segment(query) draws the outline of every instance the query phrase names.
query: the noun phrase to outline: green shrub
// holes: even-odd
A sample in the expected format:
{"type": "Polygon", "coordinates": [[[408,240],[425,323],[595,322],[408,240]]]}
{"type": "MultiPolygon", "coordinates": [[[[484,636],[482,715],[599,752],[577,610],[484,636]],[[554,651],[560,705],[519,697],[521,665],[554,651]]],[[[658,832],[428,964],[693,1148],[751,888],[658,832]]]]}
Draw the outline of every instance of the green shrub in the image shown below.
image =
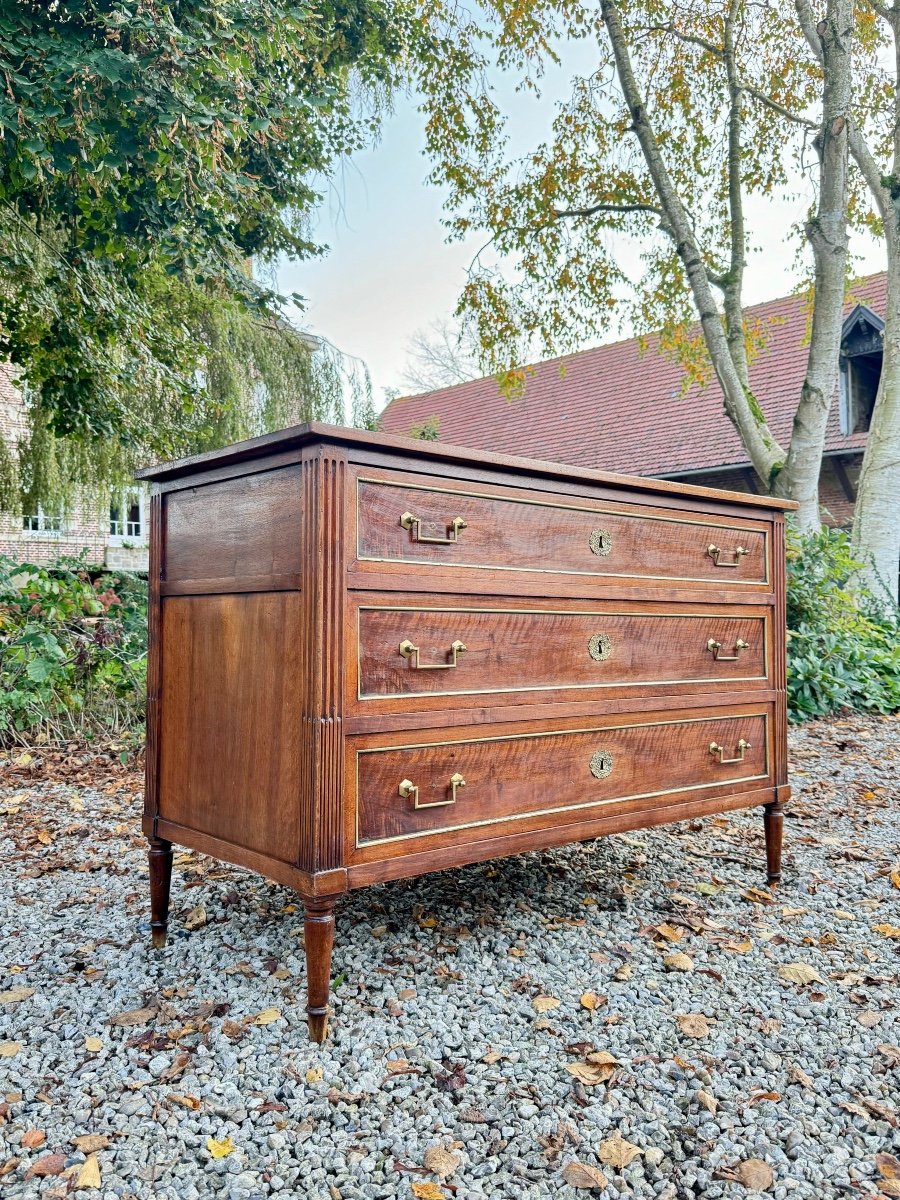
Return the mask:
{"type": "Polygon", "coordinates": [[[50,567],[17,563],[0,555],[0,744],[120,735],[142,730],[146,673],[147,585],[141,578],[118,572],[93,575],[80,559],[61,560],[50,567]]]}
{"type": "Polygon", "coordinates": [[[853,556],[846,532],[824,529],[815,535],[801,535],[789,530],[787,608],[788,640],[788,702],[791,721],[799,721],[847,708],[889,712],[900,708],[900,629],[896,611],[890,612],[869,593],[849,590],[861,565],[853,556]]]}

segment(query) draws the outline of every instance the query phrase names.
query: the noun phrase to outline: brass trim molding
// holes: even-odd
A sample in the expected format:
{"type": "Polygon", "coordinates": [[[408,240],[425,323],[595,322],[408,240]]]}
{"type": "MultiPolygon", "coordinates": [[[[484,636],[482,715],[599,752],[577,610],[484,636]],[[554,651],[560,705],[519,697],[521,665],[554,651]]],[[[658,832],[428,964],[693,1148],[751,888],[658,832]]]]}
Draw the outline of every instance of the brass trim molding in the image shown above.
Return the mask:
{"type": "MultiPolygon", "coordinates": [[[[767,523],[760,522],[762,529],[754,525],[725,523],[708,518],[699,520],[686,517],[673,517],[613,508],[597,508],[484,492],[478,492],[419,484],[395,479],[356,475],[356,559],[361,562],[380,562],[434,566],[442,570],[450,568],[503,570],[527,574],[531,573],[580,576],[601,576],[607,579],[633,579],[697,583],[713,586],[720,581],[714,577],[695,577],[675,575],[656,575],[621,572],[565,570],[537,567],[511,566],[500,564],[457,562],[441,563],[427,558],[383,557],[365,555],[361,552],[360,499],[360,484],[368,484],[471,498],[593,514],[597,516],[614,515],[641,521],[659,521],[672,524],[755,534],[763,538],[765,574],[763,579],[729,579],[729,585],[760,588],[770,586],[770,530],[767,523]]],[[[702,552],[706,556],[706,544],[702,552]]],[[[597,501],[601,505],[609,502],[597,501]]]]}
{"type": "Polygon", "coordinates": [[[769,778],[771,774],[769,711],[753,713],[724,713],[714,716],[698,718],[682,718],[579,729],[558,729],[528,733],[410,744],[373,747],[355,750],[356,793],[355,798],[355,850],[430,836],[585,809],[625,803],[708,788],[722,787],[769,778]],[[359,829],[360,761],[362,755],[402,750],[414,750],[502,741],[514,741],[572,734],[614,733],[620,730],[707,723],[726,720],[736,721],[762,718],[764,725],[764,769],[761,774],[716,780],[655,791],[535,810],[395,835],[361,841],[359,829]]]}

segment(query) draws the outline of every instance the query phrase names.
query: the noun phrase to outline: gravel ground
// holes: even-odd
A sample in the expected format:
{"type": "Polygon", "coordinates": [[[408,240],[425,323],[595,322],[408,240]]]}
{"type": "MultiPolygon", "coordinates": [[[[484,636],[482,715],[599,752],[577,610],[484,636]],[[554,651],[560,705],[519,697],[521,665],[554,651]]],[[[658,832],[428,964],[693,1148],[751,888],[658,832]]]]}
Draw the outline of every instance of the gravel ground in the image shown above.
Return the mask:
{"type": "Polygon", "coordinates": [[[853,717],[808,725],[791,736],[796,797],[786,817],[786,883],[773,895],[764,888],[761,814],[753,812],[636,833],[365,890],[344,899],[338,912],[332,1040],[318,1048],[306,1040],[301,918],[291,892],[200,855],[177,853],[170,944],[161,954],[149,950],[144,845],[138,826],[140,778],[108,758],[33,753],[1,759],[0,1116],[0,1191],[10,1200],[34,1196],[286,1198],[451,1197],[736,1197],[817,1198],[900,1194],[900,1030],[900,719],[853,717]]]}

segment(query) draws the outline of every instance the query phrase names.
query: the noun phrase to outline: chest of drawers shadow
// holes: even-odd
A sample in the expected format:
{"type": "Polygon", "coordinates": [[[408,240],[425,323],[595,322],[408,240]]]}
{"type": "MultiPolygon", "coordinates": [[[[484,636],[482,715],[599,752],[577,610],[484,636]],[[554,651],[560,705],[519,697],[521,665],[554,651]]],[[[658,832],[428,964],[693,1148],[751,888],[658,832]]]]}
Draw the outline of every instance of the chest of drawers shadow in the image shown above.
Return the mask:
{"type": "Polygon", "coordinates": [[[327,426],[307,425],[141,473],[152,482],[147,777],[144,829],[150,840],[153,944],[165,944],[173,841],[253,870],[295,889],[304,900],[310,1034],[325,1038],[335,900],[352,887],[746,806],[763,807],[769,882],[780,878],[782,805],[787,796],[785,673],[784,510],[789,502],[583,470],[327,426]]]}

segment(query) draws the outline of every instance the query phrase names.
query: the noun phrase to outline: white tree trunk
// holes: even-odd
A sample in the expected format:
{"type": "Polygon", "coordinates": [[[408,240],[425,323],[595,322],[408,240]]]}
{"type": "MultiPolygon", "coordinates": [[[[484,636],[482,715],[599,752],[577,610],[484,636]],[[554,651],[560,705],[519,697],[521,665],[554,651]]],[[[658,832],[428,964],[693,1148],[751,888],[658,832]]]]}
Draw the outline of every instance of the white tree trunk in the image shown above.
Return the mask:
{"type": "Polygon", "coordinates": [[[852,536],[853,546],[865,564],[862,579],[879,596],[898,602],[898,572],[900,568],[900,214],[893,212],[893,229],[885,230],[888,247],[888,287],[881,380],[868,434],[856,504],[852,536]]]}
{"type": "Polygon", "coordinates": [[[816,216],[807,223],[806,231],[815,259],[815,290],[807,370],[793,424],[786,464],[774,483],[777,494],[795,499],[800,506],[793,519],[803,532],[813,532],[820,528],[819,483],[828,417],[838,378],[848,242],[847,216],[848,128],[851,94],[851,45],[853,34],[853,0],[828,0],[826,16],[817,29],[823,73],[822,123],[816,141],[819,164],[819,196],[816,216]]]}

